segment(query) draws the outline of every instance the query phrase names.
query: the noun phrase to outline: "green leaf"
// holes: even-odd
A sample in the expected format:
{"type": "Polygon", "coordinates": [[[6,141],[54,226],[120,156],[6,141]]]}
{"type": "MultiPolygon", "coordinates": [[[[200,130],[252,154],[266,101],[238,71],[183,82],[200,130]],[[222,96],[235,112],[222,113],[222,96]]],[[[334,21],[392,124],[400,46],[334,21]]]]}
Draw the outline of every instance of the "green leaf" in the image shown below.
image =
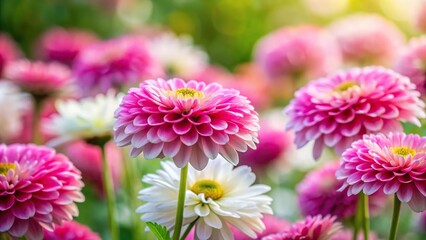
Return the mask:
{"type": "Polygon", "coordinates": [[[165,226],[160,225],[156,223],[150,222],[146,222],[147,227],[151,230],[152,233],[156,236],[158,240],[171,240],[171,238],[169,232],[165,226]]]}

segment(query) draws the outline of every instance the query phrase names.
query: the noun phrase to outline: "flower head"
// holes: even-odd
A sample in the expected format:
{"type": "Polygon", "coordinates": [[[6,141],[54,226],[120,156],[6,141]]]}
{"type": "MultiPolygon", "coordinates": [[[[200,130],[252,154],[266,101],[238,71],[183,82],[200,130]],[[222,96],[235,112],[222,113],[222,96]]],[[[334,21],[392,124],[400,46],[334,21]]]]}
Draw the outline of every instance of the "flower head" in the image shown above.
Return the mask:
{"type": "Polygon", "coordinates": [[[388,195],[392,194],[396,194],[399,200],[408,204],[414,211],[418,212],[426,210],[426,186],[424,182],[426,179],[426,137],[422,137],[412,134],[406,135],[403,133],[391,133],[389,134],[365,135],[362,139],[353,143],[351,147],[344,152],[341,159],[341,165],[336,174],[337,178],[343,180],[344,184],[340,190],[347,189],[348,195],[354,195],[363,192],[369,196],[377,192],[383,192],[388,195]]]}
{"type": "Polygon", "coordinates": [[[411,83],[409,79],[390,70],[380,67],[366,67],[364,68],[356,68],[334,74],[312,82],[295,93],[295,98],[284,111],[291,117],[287,127],[293,129],[296,135],[295,142],[299,149],[311,140],[316,141],[313,154],[316,160],[320,157],[323,148],[327,146],[333,148],[339,155],[354,141],[361,138],[363,134],[382,132],[402,131],[402,127],[399,121],[407,121],[420,126],[420,122],[417,118],[425,118],[424,103],[419,99],[420,93],[415,90],[415,85],[411,83]]]}
{"type": "Polygon", "coordinates": [[[78,209],[75,202],[81,202],[85,199],[81,192],[83,184],[80,173],[64,155],[56,154],[54,150],[41,146],[15,144],[7,146],[5,145],[0,145],[0,232],[6,233],[12,237],[17,238],[25,236],[29,239],[42,239],[43,235],[43,229],[53,231],[55,224],[61,225],[65,221],[70,221],[73,217],[78,215],[78,209]]]}
{"type": "Polygon", "coordinates": [[[96,233],[94,232],[88,227],[77,222],[73,221],[69,221],[60,226],[55,226],[55,228],[53,232],[44,230],[44,236],[43,240],[101,240],[100,236],[96,233]]]}
{"type": "Polygon", "coordinates": [[[320,240],[327,240],[331,238],[335,233],[341,229],[341,224],[335,221],[336,217],[328,215],[324,217],[319,215],[313,217],[309,216],[304,220],[297,222],[281,232],[264,237],[262,240],[293,240],[297,239],[320,240]]]}
{"type": "Polygon", "coordinates": [[[395,57],[398,50],[404,43],[404,37],[400,30],[395,25],[379,15],[371,14],[354,14],[346,17],[337,21],[330,26],[330,30],[335,36],[343,54],[344,60],[354,65],[390,65],[395,57]]]}
{"type": "Polygon", "coordinates": [[[113,39],[95,44],[81,51],[77,57],[73,66],[73,73],[84,96],[93,95],[100,92],[104,93],[112,88],[119,89],[133,83],[139,82],[146,77],[150,77],[154,75],[162,75],[159,66],[150,54],[147,44],[143,39],[136,37],[127,36],[113,39]]]}
{"type": "MultiPolygon", "coordinates": [[[[339,231],[330,238],[330,240],[353,240],[353,229],[342,229],[339,231]]],[[[368,238],[370,240],[379,240],[376,233],[370,231],[368,238]]],[[[357,240],[365,240],[363,234],[358,234],[358,236],[357,240]]]]}
{"type": "MultiPolygon", "coordinates": [[[[191,167],[189,169],[183,222],[185,227],[198,218],[195,228],[195,233],[198,239],[234,239],[228,224],[232,225],[250,237],[255,238],[257,232],[261,232],[266,228],[261,220],[263,213],[273,214],[270,205],[272,199],[264,194],[270,190],[269,186],[259,184],[253,185],[256,177],[247,166],[241,166],[234,169],[230,163],[221,157],[209,162],[203,171],[198,171],[191,167]]],[[[178,194],[179,174],[180,170],[171,161],[161,162],[162,168],[158,173],[145,175],[142,181],[152,185],[140,191],[140,199],[147,202],[136,211],[142,214],[141,220],[156,222],[165,226],[169,229],[173,229],[178,194]]]]}
{"type": "Polygon", "coordinates": [[[4,67],[7,63],[8,62],[16,59],[21,55],[20,52],[13,41],[8,35],[1,33],[0,34],[0,78],[2,75],[4,67]]]}
{"type": "Polygon", "coordinates": [[[258,117],[250,103],[245,97],[239,95],[238,91],[231,89],[224,89],[221,85],[213,83],[209,84],[192,80],[188,82],[176,78],[168,81],[162,79],[154,80],[148,80],[141,84],[139,88],[130,89],[115,114],[114,137],[117,146],[125,146],[130,145],[131,149],[130,154],[133,158],[142,152],[147,159],[162,157],[172,158],[178,167],[183,167],[189,162],[194,168],[201,170],[206,166],[209,159],[215,159],[219,153],[234,165],[238,163],[238,152],[246,151],[248,146],[254,149],[257,142],[257,132],[259,128],[258,117]]]}
{"type": "Polygon", "coordinates": [[[290,78],[295,78],[302,77],[307,79],[316,78],[335,70],[340,66],[341,62],[340,52],[337,44],[332,36],[326,31],[320,28],[312,26],[298,26],[300,27],[284,28],[280,29],[269,34],[260,40],[255,49],[255,61],[269,78],[273,79],[290,78]]]}

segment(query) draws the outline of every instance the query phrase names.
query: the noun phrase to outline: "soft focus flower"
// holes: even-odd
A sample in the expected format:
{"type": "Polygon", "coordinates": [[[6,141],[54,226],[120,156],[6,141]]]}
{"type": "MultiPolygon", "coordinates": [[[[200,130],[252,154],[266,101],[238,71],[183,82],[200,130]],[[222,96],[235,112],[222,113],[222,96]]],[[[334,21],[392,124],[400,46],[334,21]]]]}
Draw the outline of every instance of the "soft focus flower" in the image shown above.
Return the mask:
{"type": "Polygon", "coordinates": [[[122,98],[122,94],[116,94],[112,91],[110,91],[105,95],[99,94],[95,97],[84,98],[78,101],[76,100],[58,100],[56,103],[58,114],[53,116],[50,121],[46,123],[45,127],[49,133],[59,136],[51,142],[52,146],[73,140],[82,139],[89,140],[95,138],[112,137],[114,120],[114,112],[119,105],[122,98]]]}
{"type": "Polygon", "coordinates": [[[39,44],[37,48],[38,54],[43,59],[49,61],[57,61],[67,65],[72,65],[75,58],[81,50],[98,41],[97,37],[93,33],[81,30],[73,29],[65,29],[58,27],[50,29],[42,35],[39,44]]]}
{"type": "Polygon", "coordinates": [[[342,224],[335,222],[336,218],[329,215],[325,216],[318,215],[313,217],[309,216],[304,220],[297,222],[289,227],[290,228],[285,229],[279,233],[273,234],[262,238],[262,240],[287,240],[304,239],[315,240],[329,240],[336,232],[340,230],[342,224]]]}
{"type": "Polygon", "coordinates": [[[297,79],[307,79],[316,78],[335,70],[341,65],[341,58],[339,49],[333,37],[326,31],[318,27],[310,26],[299,26],[279,29],[267,35],[258,42],[255,51],[255,61],[269,78],[276,80],[284,78],[297,79]]]}
{"type": "Polygon", "coordinates": [[[420,126],[420,122],[417,118],[425,118],[424,103],[419,99],[420,93],[415,90],[415,85],[411,83],[409,79],[390,70],[380,67],[367,67],[363,68],[356,68],[336,73],[327,77],[312,82],[295,93],[295,97],[285,111],[291,117],[287,127],[293,129],[296,135],[295,142],[299,149],[311,140],[315,141],[313,154],[315,159],[319,158],[325,145],[332,148],[340,155],[353,141],[361,138],[366,133],[402,131],[401,121],[406,121],[420,126]]]}
{"type": "Polygon", "coordinates": [[[192,40],[189,36],[183,36],[179,37],[170,33],[166,33],[152,39],[149,46],[149,49],[154,59],[160,63],[162,67],[169,76],[175,76],[183,78],[191,77],[204,69],[208,66],[208,57],[206,53],[193,45],[192,40]]]}
{"type": "MultiPolygon", "coordinates": [[[[259,184],[253,185],[256,177],[247,166],[241,166],[234,169],[230,163],[221,157],[209,162],[203,171],[198,171],[191,167],[189,167],[183,224],[183,230],[189,224],[199,217],[194,228],[197,239],[234,239],[228,223],[252,238],[256,238],[256,232],[261,232],[266,228],[261,219],[263,213],[272,214],[270,206],[272,199],[264,194],[270,190],[269,186],[259,184]]],[[[140,191],[140,199],[147,203],[138,208],[137,212],[142,214],[141,220],[145,221],[156,222],[167,227],[169,230],[173,228],[177,204],[179,184],[179,169],[171,161],[161,162],[162,168],[155,174],[144,175],[143,181],[152,185],[140,191]]]]}
{"type": "Polygon", "coordinates": [[[84,96],[107,92],[111,88],[119,89],[133,83],[141,82],[144,78],[162,74],[160,67],[155,61],[150,54],[147,43],[142,38],[129,36],[126,36],[98,43],[84,49],[77,57],[73,66],[73,73],[79,86],[84,96]]]}
{"type": "Polygon", "coordinates": [[[416,19],[416,25],[418,29],[424,32],[426,32],[426,2],[422,2],[420,8],[418,8],[418,11],[416,19]]]}
{"type": "Polygon", "coordinates": [[[2,75],[4,67],[7,63],[8,62],[16,59],[20,56],[20,52],[11,38],[7,35],[3,33],[0,33],[0,78],[2,75]]]}
{"type": "Polygon", "coordinates": [[[388,195],[392,194],[396,194],[399,200],[408,204],[414,211],[418,212],[426,210],[426,187],[425,183],[426,177],[426,137],[422,137],[412,134],[406,135],[403,133],[392,133],[385,135],[380,133],[376,135],[365,135],[362,140],[355,141],[351,147],[344,152],[341,159],[341,165],[336,174],[337,178],[346,181],[340,190],[347,190],[349,196],[358,194],[362,191],[367,195],[371,195],[377,192],[383,192],[388,195]]]}
{"type": "Polygon", "coordinates": [[[70,222],[66,222],[61,226],[55,226],[55,228],[53,232],[48,231],[44,230],[44,236],[43,240],[101,240],[100,236],[96,233],[94,232],[88,227],[77,222],[73,221],[68,221],[70,222]]]}
{"type": "Polygon", "coordinates": [[[417,221],[417,228],[422,232],[426,232],[426,211],[421,212],[418,216],[417,221]]]}
{"type": "Polygon", "coordinates": [[[0,114],[0,142],[4,142],[18,136],[23,128],[23,117],[28,110],[29,110],[30,100],[28,95],[24,93],[20,92],[20,89],[12,83],[7,81],[2,80],[0,83],[0,109],[2,109],[2,114],[0,114]]]}
{"type": "MultiPolygon", "coordinates": [[[[332,236],[329,240],[353,240],[353,229],[342,229],[332,236]]],[[[371,240],[377,240],[379,239],[376,234],[376,233],[370,231],[369,234],[368,239],[371,240]]],[[[358,234],[357,240],[364,240],[364,238],[363,234],[358,234]]]]}
{"type": "Polygon", "coordinates": [[[426,95],[426,36],[421,37],[412,39],[406,47],[401,50],[396,60],[395,67],[394,67],[397,72],[410,78],[410,79],[416,86],[418,91],[422,93],[422,95],[426,95]]]}
{"type": "Polygon", "coordinates": [[[177,78],[166,81],[162,79],[154,80],[148,80],[141,84],[139,88],[132,88],[124,98],[119,108],[115,114],[114,136],[115,142],[118,146],[131,146],[130,156],[135,157],[143,152],[146,159],[160,158],[165,157],[172,158],[178,167],[183,167],[189,162],[194,168],[201,170],[206,166],[209,159],[215,159],[219,153],[226,159],[234,164],[238,163],[238,152],[243,152],[247,150],[247,146],[254,149],[257,142],[257,132],[259,128],[259,119],[250,102],[237,91],[233,89],[226,89],[216,83],[207,84],[193,80],[186,82],[177,78]]]}
{"type": "Polygon", "coordinates": [[[27,60],[17,60],[8,63],[4,69],[4,77],[20,86],[24,91],[28,92],[37,97],[47,97],[62,92],[65,87],[69,87],[71,83],[71,74],[69,69],[64,65],[57,63],[31,62],[27,60]]]}
{"type": "MultiPolygon", "coordinates": [[[[330,215],[335,216],[339,219],[343,219],[355,216],[358,199],[356,195],[348,196],[347,191],[338,191],[342,186],[344,182],[336,179],[335,175],[339,167],[339,162],[327,164],[308,173],[305,177],[296,187],[298,195],[298,200],[302,215],[307,216],[324,215],[330,215]]],[[[369,210],[373,213],[384,207],[384,203],[386,202],[386,195],[381,193],[377,193],[369,197],[369,210]]]]}
{"type": "Polygon", "coordinates": [[[70,221],[73,217],[78,215],[78,209],[75,203],[84,201],[84,197],[81,192],[83,184],[80,173],[64,155],[56,154],[54,150],[42,146],[14,144],[8,146],[4,145],[0,145],[0,233],[6,233],[12,237],[17,238],[24,236],[28,239],[42,239],[43,235],[43,228],[53,232],[54,224],[60,225],[65,221],[70,221]]]}
{"type": "Polygon", "coordinates": [[[399,48],[403,46],[404,42],[404,37],[400,30],[395,25],[379,15],[371,14],[354,14],[346,17],[337,21],[330,26],[330,31],[335,35],[344,57],[345,61],[354,65],[383,65],[387,66],[391,64],[399,48]]]}

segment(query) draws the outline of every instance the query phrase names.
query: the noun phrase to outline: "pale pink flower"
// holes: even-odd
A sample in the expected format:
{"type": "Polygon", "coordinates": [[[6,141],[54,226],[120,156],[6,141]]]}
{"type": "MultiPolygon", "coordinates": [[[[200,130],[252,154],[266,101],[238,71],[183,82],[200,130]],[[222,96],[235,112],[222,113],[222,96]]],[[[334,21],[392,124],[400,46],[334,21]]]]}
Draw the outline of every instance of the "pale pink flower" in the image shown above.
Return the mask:
{"type": "Polygon", "coordinates": [[[335,221],[336,218],[329,215],[325,216],[318,215],[313,217],[309,216],[305,220],[297,222],[289,227],[282,230],[280,233],[272,234],[261,239],[264,240],[293,240],[298,239],[321,240],[329,240],[335,233],[341,229],[341,224],[335,221]]]}
{"type": "MultiPolygon", "coordinates": [[[[332,236],[329,240],[353,240],[353,229],[342,229],[332,236]]],[[[370,231],[368,238],[370,240],[377,240],[380,238],[378,238],[376,233],[370,231]]],[[[359,233],[357,239],[358,240],[364,240],[364,238],[363,234],[359,233]]]]}
{"type": "Polygon", "coordinates": [[[91,95],[98,93],[106,93],[110,88],[120,89],[131,84],[137,83],[148,77],[158,76],[163,74],[160,66],[153,58],[150,54],[147,48],[147,44],[143,38],[131,36],[125,36],[119,38],[113,39],[95,44],[81,51],[75,60],[73,67],[73,74],[84,96],[91,95]]]}
{"type": "Polygon", "coordinates": [[[416,25],[418,29],[424,32],[426,32],[426,2],[423,1],[421,4],[420,9],[419,7],[418,12],[416,18],[416,25]]]}
{"type": "Polygon", "coordinates": [[[96,233],[94,232],[88,227],[77,222],[73,221],[69,221],[60,226],[55,226],[55,228],[53,232],[45,230],[44,231],[44,236],[43,240],[101,240],[100,236],[96,233]]]}
{"type": "Polygon", "coordinates": [[[371,195],[377,192],[383,192],[388,195],[395,194],[399,200],[409,205],[411,209],[417,212],[426,210],[426,185],[424,184],[426,179],[426,137],[421,137],[415,134],[393,133],[386,135],[380,133],[376,135],[366,135],[360,140],[353,143],[352,146],[343,153],[340,167],[336,174],[337,178],[345,182],[340,190],[347,189],[348,195],[355,195],[361,192],[367,195],[371,195]]]}
{"type": "Polygon", "coordinates": [[[286,78],[301,78],[306,79],[317,78],[337,69],[341,64],[341,57],[339,48],[332,35],[325,30],[315,26],[299,26],[279,29],[267,35],[260,40],[255,48],[255,61],[270,79],[275,80],[286,78]]]}
{"type": "Polygon", "coordinates": [[[58,27],[50,29],[41,36],[39,43],[37,47],[37,54],[43,59],[49,61],[56,61],[68,65],[72,65],[75,58],[81,50],[99,41],[95,34],[87,31],[75,29],[66,29],[58,27]]]}
{"type": "Polygon", "coordinates": [[[338,20],[330,26],[330,30],[335,36],[342,52],[344,60],[350,64],[355,65],[382,65],[387,66],[391,64],[396,55],[399,48],[403,46],[404,42],[404,36],[397,26],[379,15],[373,14],[365,14],[361,13],[348,16],[338,20]]]}
{"type": "Polygon", "coordinates": [[[65,221],[70,221],[73,217],[78,215],[78,209],[75,202],[80,202],[84,201],[84,197],[81,192],[83,185],[80,173],[64,155],[56,154],[54,150],[42,146],[14,144],[12,145],[0,145],[0,233],[6,233],[12,237],[19,238],[24,236],[29,239],[42,239],[43,235],[43,229],[53,231],[55,224],[61,225],[65,221]]]}
{"type": "Polygon", "coordinates": [[[130,145],[130,156],[135,157],[143,152],[146,159],[161,158],[165,157],[172,158],[178,167],[184,167],[188,162],[195,168],[201,171],[207,164],[209,159],[215,159],[219,154],[235,165],[238,161],[238,152],[243,152],[247,150],[247,146],[254,149],[258,143],[257,134],[259,127],[258,115],[245,97],[241,96],[237,90],[227,89],[216,83],[207,84],[193,80],[186,82],[177,78],[166,81],[162,79],[154,80],[148,80],[141,84],[139,88],[132,88],[123,99],[121,104],[115,114],[114,137],[117,146],[125,146],[130,145]]]}
{"type": "Polygon", "coordinates": [[[287,126],[295,131],[295,143],[299,149],[310,141],[315,141],[313,155],[315,159],[319,158],[324,147],[331,147],[340,155],[354,141],[369,133],[402,131],[402,124],[398,121],[406,121],[420,126],[419,118],[425,117],[424,104],[419,98],[420,93],[415,90],[415,86],[409,79],[390,70],[380,67],[366,67],[351,69],[339,72],[312,82],[295,93],[295,97],[284,111],[289,115],[290,120],[287,126]]]}
{"type": "Polygon", "coordinates": [[[15,43],[13,41],[7,34],[1,33],[0,34],[0,76],[1,78],[4,67],[7,63],[8,62],[19,58],[21,54],[15,43]]]}

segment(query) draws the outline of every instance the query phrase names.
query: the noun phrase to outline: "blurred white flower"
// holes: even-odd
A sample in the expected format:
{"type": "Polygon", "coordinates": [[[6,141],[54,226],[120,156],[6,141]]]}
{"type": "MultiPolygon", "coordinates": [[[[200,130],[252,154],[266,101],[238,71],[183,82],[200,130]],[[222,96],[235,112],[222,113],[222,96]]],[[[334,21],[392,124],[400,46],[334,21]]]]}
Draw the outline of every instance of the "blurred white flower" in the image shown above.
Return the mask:
{"type": "MultiPolygon", "coordinates": [[[[196,220],[195,229],[196,239],[233,239],[233,235],[229,227],[230,224],[252,238],[256,238],[256,232],[261,232],[266,228],[261,219],[263,213],[272,214],[271,204],[272,198],[263,194],[270,190],[269,186],[257,184],[253,185],[256,178],[249,167],[241,166],[234,169],[232,165],[220,156],[216,160],[211,160],[203,171],[197,171],[189,166],[183,226],[184,230],[192,222],[196,220]]],[[[152,185],[140,191],[141,196],[139,198],[147,203],[138,208],[137,212],[142,214],[141,220],[152,222],[156,222],[167,227],[169,230],[173,229],[178,195],[180,170],[172,161],[162,161],[162,168],[157,173],[145,175],[142,181],[152,185]]]]}
{"type": "Polygon", "coordinates": [[[176,36],[170,33],[166,33],[152,39],[150,49],[152,55],[163,67],[169,75],[185,78],[191,77],[207,67],[208,63],[208,55],[199,48],[193,45],[192,40],[189,36],[176,36]]]}

